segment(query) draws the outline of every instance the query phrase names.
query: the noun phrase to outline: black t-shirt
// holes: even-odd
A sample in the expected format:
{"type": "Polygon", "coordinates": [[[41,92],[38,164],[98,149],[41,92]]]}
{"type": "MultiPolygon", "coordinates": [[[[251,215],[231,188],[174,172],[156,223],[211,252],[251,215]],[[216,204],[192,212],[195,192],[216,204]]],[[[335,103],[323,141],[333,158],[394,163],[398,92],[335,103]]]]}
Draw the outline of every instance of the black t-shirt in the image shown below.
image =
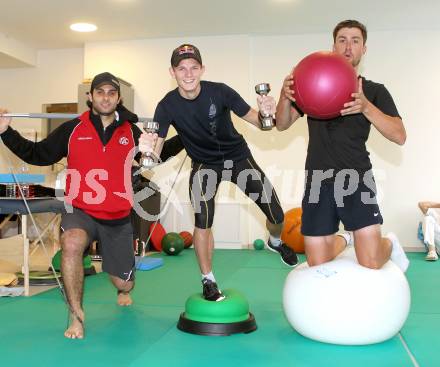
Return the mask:
{"type": "Polygon", "coordinates": [[[222,165],[225,160],[239,161],[248,158],[251,154],[246,142],[241,134],[236,131],[231,120],[231,110],[239,117],[246,115],[251,108],[236,91],[224,84],[205,81],[201,81],[201,92],[194,100],[184,99],[179,93],[177,88],[169,93],[159,102],[154,115],[154,120],[158,122],[160,127],[158,136],[162,138],[166,137],[170,125],[174,126],[189,156],[196,162],[214,165],[222,165]]]}
{"type": "MultiPolygon", "coordinates": [[[[362,113],[353,115],[339,116],[333,119],[321,120],[307,117],[309,133],[309,141],[305,166],[306,170],[325,170],[332,169],[336,170],[347,169],[354,169],[360,172],[365,172],[372,168],[368,152],[366,148],[366,142],[369,136],[371,124],[362,113]]],[[[379,84],[368,80],[362,77],[363,87],[363,91],[367,99],[385,114],[395,117],[400,117],[391,95],[383,84],[379,84]]],[[[294,106],[298,111],[302,114],[298,107],[294,106]]]]}

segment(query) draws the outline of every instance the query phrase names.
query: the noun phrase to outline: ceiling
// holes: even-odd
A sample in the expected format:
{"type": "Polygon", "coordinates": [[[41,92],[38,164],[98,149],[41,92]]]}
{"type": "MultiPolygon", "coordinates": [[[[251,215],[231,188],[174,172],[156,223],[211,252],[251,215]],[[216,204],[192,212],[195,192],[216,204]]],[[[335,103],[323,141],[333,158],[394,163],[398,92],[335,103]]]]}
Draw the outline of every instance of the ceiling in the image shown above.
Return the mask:
{"type": "Polygon", "coordinates": [[[73,48],[80,47],[87,42],[169,37],[200,36],[237,34],[285,34],[327,32],[340,20],[354,17],[365,23],[370,30],[407,29],[439,29],[440,1],[436,0],[363,0],[209,0],[37,0],[0,0],[0,34],[35,49],[62,48],[73,48]],[[83,34],[70,31],[69,26],[72,22],[94,22],[98,27],[98,32],[83,34]]]}

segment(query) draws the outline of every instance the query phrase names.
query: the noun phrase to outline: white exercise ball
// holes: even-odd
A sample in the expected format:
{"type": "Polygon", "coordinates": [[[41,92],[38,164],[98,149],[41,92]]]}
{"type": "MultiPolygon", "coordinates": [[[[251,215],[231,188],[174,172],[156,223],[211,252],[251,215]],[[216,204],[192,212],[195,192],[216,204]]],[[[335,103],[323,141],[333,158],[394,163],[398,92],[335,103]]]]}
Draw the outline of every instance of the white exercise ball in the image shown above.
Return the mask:
{"type": "Polygon", "coordinates": [[[410,288],[404,273],[390,260],[379,270],[369,269],[358,264],[353,249],[348,249],[333,261],[310,267],[304,262],[290,272],[285,282],[283,293],[283,305],[285,314],[289,322],[297,332],[308,338],[327,343],[347,345],[362,345],[382,342],[392,337],[398,333],[406,321],[410,308],[410,288]]]}

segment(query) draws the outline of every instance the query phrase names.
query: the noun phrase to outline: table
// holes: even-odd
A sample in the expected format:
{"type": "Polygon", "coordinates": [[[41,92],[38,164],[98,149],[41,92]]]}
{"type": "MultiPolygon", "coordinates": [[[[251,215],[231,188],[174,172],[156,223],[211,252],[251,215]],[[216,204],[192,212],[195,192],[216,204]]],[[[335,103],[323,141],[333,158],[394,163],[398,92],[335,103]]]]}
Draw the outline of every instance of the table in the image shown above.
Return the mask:
{"type": "MultiPolygon", "coordinates": [[[[22,271],[24,275],[24,280],[25,296],[29,296],[29,250],[30,246],[28,237],[27,236],[27,222],[29,214],[25,204],[23,200],[19,198],[10,198],[0,197],[0,214],[6,214],[7,216],[0,225],[0,227],[15,214],[21,216],[21,230],[23,238],[23,264],[22,271]]],[[[27,201],[31,214],[40,213],[44,213],[51,212],[59,214],[66,212],[64,201],[53,198],[29,198],[27,201]]],[[[59,219],[60,215],[57,215],[47,224],[41,233],[41,237],[47,231],[49,227],[59,219]]],[[[32,243],[37,244],[41,241],[37,239],[32,243]]]]}

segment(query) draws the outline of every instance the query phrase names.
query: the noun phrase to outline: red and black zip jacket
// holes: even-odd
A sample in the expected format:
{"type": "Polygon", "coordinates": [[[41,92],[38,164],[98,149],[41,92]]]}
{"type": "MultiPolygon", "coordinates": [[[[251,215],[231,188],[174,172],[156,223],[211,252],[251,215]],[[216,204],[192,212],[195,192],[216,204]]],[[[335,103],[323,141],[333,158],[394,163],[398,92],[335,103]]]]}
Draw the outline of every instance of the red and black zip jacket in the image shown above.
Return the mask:
{"type": "MultiPolygon", "coordinates": [[[[137,116],[123,107],[118,109],[119,119],[115,121],[104,130],[100,117],[95,115],[91,111],[87,111],[77,118],[66,122],[55,130],[45,139],[36,143],[30,141],[24,138],[16,131],[10,127],[1,135],[2,140],[11,151],[27,163],[41,166],[53,164],[67,156],[68,167],[66,185],[66,202],[70,203],[75,207],[79,208],[98,220],[105,221],[118,222],[124,218],[128,219],[132,205],[131,164],[135,154],[135,150],[142,132],[133,122],[138,121],[137,116]]],[[[174,137],[166,142],[161,158],[165,160],[170,156],[177,154],[183,147],[178,137],[174,137]]]]}

